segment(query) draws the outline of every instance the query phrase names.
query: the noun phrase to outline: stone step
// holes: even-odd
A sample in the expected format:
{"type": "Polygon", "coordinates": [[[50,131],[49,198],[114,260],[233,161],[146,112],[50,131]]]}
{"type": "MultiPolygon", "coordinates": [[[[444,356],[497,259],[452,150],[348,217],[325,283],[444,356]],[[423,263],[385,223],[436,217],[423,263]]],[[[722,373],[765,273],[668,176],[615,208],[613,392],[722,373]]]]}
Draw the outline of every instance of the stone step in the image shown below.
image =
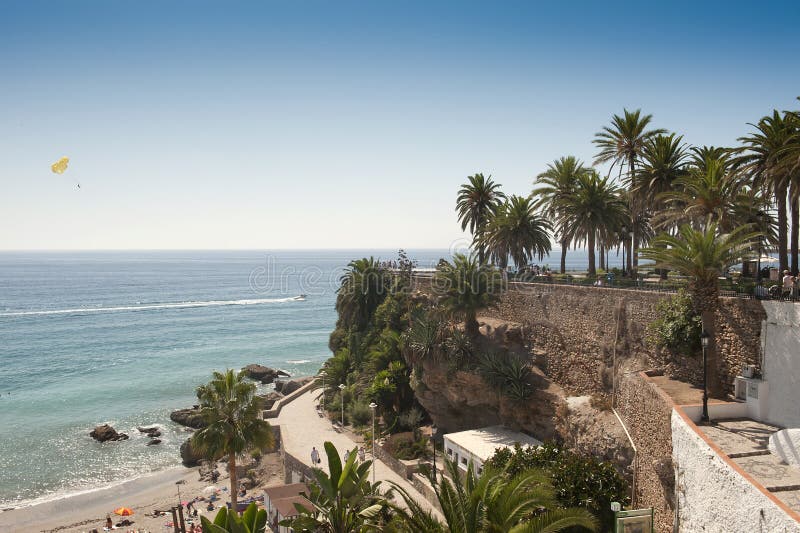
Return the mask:
{"type": "Polygon", "coordinates": [[[701,426],[701,430],[719,446],[730,458],[768,453],[767,444],[767,440],[760,438],[756,438],[752,437],[752,431],[745,430],[740,427],[732,427],[723,423],[715,423],[708,426],[701,426]]]}
{"type": "Polygon", "coordinates": [[[800,488],[800,469],[784,464],[776,457],[770,454],[753,456],[741,457],[733,459],[742,469],[751,475],[768,490],[775,492],[794,490],[795,487],[800,488]]]}
{"type": "Polygon", "coordinates": [[[800,490],[794,490],[790,491],[780,491],[774,492],[774,495],[789,507],[795,511],[800,513],[800,490]]]}

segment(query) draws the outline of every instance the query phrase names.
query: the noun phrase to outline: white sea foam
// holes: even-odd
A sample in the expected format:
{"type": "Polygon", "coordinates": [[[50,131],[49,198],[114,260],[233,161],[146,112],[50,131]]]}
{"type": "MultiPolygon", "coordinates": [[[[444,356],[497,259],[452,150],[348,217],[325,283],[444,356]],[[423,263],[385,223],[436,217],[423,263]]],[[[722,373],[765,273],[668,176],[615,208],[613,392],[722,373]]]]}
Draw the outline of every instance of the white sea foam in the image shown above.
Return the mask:
{"type": "Polygon", "coordinates": [[[311,362],[311,360],[305,359],[302,359],[298,360],[287,360],[286,363],[291,364],[306,364],[311,362]]]}
{"type": "Polygon", "coordinates": [[[164,309],[178,309],[207,307],[260,305],[274,303],[284,303],[298,301],[296,296],[286,298],[256,299],[225,300],[179,302],[110,307],[94,307],[51,310],[23,311],[6,312],[0,313],[0,317],[31,316],[61,315],[72,314],[119,312],[130,311],[144,311],[164,309]]]}

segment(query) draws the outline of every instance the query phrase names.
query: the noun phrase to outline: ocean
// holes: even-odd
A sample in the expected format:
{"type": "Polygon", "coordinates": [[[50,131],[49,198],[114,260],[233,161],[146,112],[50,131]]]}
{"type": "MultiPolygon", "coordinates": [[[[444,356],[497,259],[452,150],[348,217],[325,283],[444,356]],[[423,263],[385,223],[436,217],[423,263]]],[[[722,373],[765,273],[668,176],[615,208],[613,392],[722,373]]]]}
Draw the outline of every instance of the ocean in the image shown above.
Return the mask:
{"type": "MultiPolygon", "coordinates": [[[[27,505],[107,486],[180,464],[179,447],[189,433],[169,420],[170,411],[195,404],[195,387],[210,380],[212,371],[258,363],[289,372],[293,376],[313,375],[330,355],[326,343],[335,323],[335,293],[340,275],[351,259],[372,255],[387,260],[396,259],[396,250],[328,250],[324,251],[225,252],[0,252],[0,499],[0,509],[27,505]],[[106,422],[130,436],[129,440],[99,444],[88,436],[93,427],[106,422]],[[160,425],[163,443],[152,447],[136,427],[160,425]]],[[[447,250],[408,250],[421,267],[429,267],[450,254],[447,250]]],[[[567,257],[571,268],[586,268],[585,252],[572,250],[567,257]]],[[[557,254],[542,263],[558,264],[557,254]]]]}

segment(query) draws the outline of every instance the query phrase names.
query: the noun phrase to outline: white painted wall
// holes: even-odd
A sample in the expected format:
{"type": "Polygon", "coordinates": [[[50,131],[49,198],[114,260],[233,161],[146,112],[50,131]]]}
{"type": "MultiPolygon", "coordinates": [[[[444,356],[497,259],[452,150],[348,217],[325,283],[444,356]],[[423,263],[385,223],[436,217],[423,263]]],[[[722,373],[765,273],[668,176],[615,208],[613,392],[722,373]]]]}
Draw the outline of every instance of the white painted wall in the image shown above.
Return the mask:
{"type": "Polygon", "coordinates": [[[444,440],[445,452],[449,460],[457,460],[459,468],[465,472],[467,471],[469,462],[472,461],[475,473],[481,471],[483,464],[481,459],[466,449],[451,441],[445,435],[444,440]],[[463,458],[467,460],[467,464],[464,464],[463,458]]]}
{"type": "Polygon", "coordinates": [[[671,420],[672,430],[673,460],[675,470],[678,531],[685,532],[732,533],[775,532],[789,532],[800,533],[800,524],[729,465],[691,428],[674,409],[671,420]]]}
{"type": "Polygon", "coordinates": [[[761,301],[767,314],[767,320],[762,324],[763,354],[763,379],[769,384],[767,421],[787,428],[800,427],[800,304],[785,302],[761,301]]]}

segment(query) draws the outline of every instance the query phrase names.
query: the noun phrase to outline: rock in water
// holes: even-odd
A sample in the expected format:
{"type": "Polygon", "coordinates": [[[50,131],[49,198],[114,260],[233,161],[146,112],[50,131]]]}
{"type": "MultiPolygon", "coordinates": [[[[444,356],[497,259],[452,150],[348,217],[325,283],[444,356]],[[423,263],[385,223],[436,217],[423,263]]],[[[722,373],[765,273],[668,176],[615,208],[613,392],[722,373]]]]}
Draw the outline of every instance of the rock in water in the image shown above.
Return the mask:
{"type": "Polygon", "coordinates": [[[272,409],[275,403],[284,396],[278,392],[272,391],[265,395],[259,395],[259,397],[262,401],[262,408],[267,410],[272,409]]]}
{"type": "Polygon", "coordinates": [[[174,411],[170,414],[170,419],[179,424],[196,429],[200,429],[205,428],[206,424],[199,408],[189,408],[187,409],[182,409],[174,411]]]}
{"type": "Polygon", "coordinates": [[[288,381],[284,383],[280,392],[285,395],[288,395],[294,392],[309,382],[311,378],[301,378],[288,381]]]}
{"type": "Polygon", "coordinates": [[[163,440],[156,438],[154,438],[145,445],[148,446],[156,445],[160,444],[162,441],[163,440]]]}
{"type": "Polygon", "coordinates": [[[107,424],[103,424],[95,427],[93,431],[89,435],[96,440],[100,442],[124,440],[129,438],[127,434],[117,432],[114,428],[107,424]]]}
{"type": "Polygon", "coordinates": [[[162,434],[159,428],[155,426],[151,427],[137,427],[138,431],[145,434],[149,437],[154,438],[160,437],[162,434]]]}
{"type": "Polygon", "coordinates": [[[281,376],[290,377],[289,374],[282,371],[273,369],[259,364],[251,364],[242,368],[242,372],[244,372],[246,376],[254,380],[260,381],[263,384],[268,384],[273,382],[277,378],[281,376]]]}

